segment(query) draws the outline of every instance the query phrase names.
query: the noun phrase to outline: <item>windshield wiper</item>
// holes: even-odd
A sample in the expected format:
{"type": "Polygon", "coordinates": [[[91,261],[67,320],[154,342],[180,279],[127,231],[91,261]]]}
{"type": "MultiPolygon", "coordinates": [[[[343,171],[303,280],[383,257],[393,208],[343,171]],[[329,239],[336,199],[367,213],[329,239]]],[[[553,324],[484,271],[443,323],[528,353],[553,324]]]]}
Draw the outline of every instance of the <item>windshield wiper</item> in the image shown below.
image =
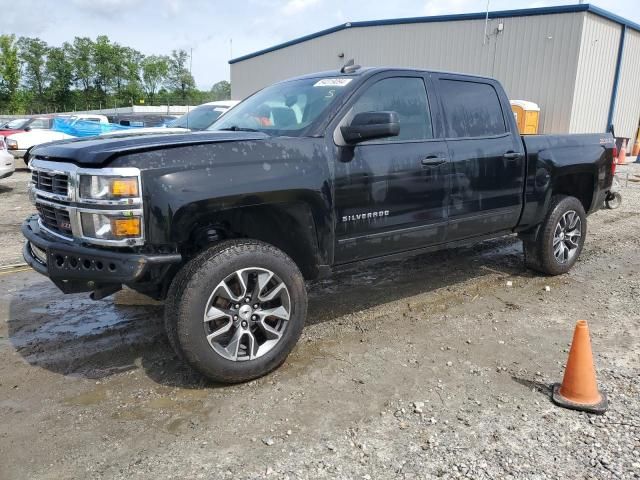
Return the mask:
{"type": "Polygon", "coordinates": [[[254,132],[260,132],[260,130],[249,128],[244,127],[240,127],[236,125],[234,125],[229,127],[218,129],[221,131],[235,131],[254,132]]]}

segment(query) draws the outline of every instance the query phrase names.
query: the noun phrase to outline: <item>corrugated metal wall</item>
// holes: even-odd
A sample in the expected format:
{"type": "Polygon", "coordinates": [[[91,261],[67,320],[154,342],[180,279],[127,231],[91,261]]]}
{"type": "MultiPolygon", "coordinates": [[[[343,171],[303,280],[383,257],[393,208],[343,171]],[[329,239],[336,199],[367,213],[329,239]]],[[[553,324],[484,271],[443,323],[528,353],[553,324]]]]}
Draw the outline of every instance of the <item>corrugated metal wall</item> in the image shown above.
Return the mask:
{"type": "Polygon", "coordinates": [[[636,137],[640,115],[640,32],[629,29],[627,29],[624,48],[619,82],[617,102],[613,122],[615,126],[616,135],[631,138],[632,143],[636,137]]]}
{"type": "Polygon", "coordinates": [[[505,32],[498,38],[496,60],[496,66],[491,75],[501,81],[511,99],[529,100],[537,103],[541,107],[540,131],[546,133],[568,132],[570,122],[571,104],[573,88],[575,83],[584,13],[555,15],[505,18],[505,32]]]}
{"type": "Polygon", "coordinates": [[[306,73],[340,68],[345,59],[354,58],[358,64],[369,66],[396,66],[443,70],[494,76],[503,83],[510,98],[529,100],[541,105],[541,127],[544,132],[565,132],[569,129],[572,91],[575,78],[584,12],[537,16],[494,19],[489,22],[489,38],[484,42],[485,21],[476,20],[377,26],[347,29],[232,64],[231,69],[232,98],[237,99],[245,97],[256,90],[279,80],[306,73]],[[504,30],[497,34],[497,26],[504,23],[504,30]],[[344,53],[344,60],[337,56],[344,53]]]}
{"type": "MultiPolygon", "coordinates": [[[[369,66],[394,66],[453,71],[493,76],[502,82],[510,98],[533,101],[541,106],[541,133],[573,133],[602,132],[606,129],[621,29],[619,24],[588,12],[490,19],[488,31],[491,36],[484,42],[485,20],[472,20],[375,26],[346,29],[231,64],[232,98],[240,99],[271,83],[297,75],[339,68],[346,59],[354,58],[358,64],[369,66]],[[504,24],[504,31],[497,33],[499,23],[504,24]]],[[[640,33],[627,29],[627,41],[620,80],[618,105],[615,118],[616,134],[634,138],[640,111],[640,90],[635,85],[640,73],[640,33]]]]}
{"type": "Polygon", "coordinates": [[[573,107],[571,113],[570,133],[602,132],[606,130],[619,46],[621,30],[621,26],[614,22],[589,13],[585,17],[578,63],[577,77],[573,99],[573,107]]]}

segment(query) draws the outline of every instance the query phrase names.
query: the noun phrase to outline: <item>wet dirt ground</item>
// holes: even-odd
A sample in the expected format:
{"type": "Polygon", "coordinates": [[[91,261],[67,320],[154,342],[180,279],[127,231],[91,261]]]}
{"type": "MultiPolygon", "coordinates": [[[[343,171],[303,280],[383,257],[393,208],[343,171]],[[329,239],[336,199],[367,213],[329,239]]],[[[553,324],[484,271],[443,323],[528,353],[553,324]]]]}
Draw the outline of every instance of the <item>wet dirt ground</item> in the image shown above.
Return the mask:
{"type": "MultiPolygon", "coordinates": [[[[524,268],[520,243],[514,237],[490,241],[477,246],[344,271],[331,280],[311,284],[308,324],[298,345],[283,367],[266,377],[237,387],[211,385],[191,372],[171,352],[162,327],[162,305],[147,305],[141,297],[127,293],[93,303],[85,294],[63,296],[43,277],[29,271],[0,271],[0,479],[317,478],[640,478],[640,182],[640,165],[633,165],[621,208],[600,211],[589,218],[589,236],[580,261],[570,274],[553,278],[538,276],[524,268]],[[589,321],[599,384],[609,397],[610,411],[602,417],[556,408],[549,400],[548,387],[561,379],[575,321],[582,317],[589,321]]],[[[21,216],[2,217],[2,264],[19,262],[20,239],[14,230],[30,207],[17,176],[14,188],[0,187],[2,199],[21,216]]]]}

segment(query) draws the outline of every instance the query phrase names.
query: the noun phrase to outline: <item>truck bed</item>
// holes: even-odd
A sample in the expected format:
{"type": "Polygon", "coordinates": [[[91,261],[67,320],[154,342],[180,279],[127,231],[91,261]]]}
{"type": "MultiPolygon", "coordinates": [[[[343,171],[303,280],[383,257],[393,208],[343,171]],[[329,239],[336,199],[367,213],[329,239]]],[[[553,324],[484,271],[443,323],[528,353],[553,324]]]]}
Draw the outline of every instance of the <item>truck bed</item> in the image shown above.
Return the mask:
{"type": "Polygon", "coordinates": [[[612,187],[615,141],[611,134],[583,134],[553,135],[527,135],[522,137],[526,153],[526,183],[524,193],[524,206],[518,230],[522,231],[541,222],[549,204],[552,193],[561,193],[567,186],[562,183],[569,181],[583,185],[582,198],[587,213],[594,213],[603,203],[606,193],[612,187]]]}

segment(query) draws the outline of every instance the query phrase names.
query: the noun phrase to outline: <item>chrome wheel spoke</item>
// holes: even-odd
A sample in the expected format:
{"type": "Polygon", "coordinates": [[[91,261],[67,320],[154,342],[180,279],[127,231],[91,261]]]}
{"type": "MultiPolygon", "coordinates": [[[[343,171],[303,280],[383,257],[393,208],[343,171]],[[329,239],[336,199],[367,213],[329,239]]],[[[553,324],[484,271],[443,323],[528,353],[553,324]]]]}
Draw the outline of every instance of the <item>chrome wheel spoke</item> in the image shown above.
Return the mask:
{"type": "Polygon", "coordinates": [[[282,306],[278,306],[280,307],[264,310],[258,313],[265,318],[270,317],[275,317],[284,320],[289,320],[289,312],[282,306]]]}
{"type": "Polygon", "coordinates": [[[264,321],[260,321],[260,327],[264,332],[268,339],[272,340],[274,339],[278,339],[282,336],[281,332],[272,327],[264,321]]]}
{"type": "Polygon", "coordinates": [[[235,295],[231,290],[224,279],[218,286],[214,294],[219,290],[223,293],[222,297],[227,299],[233,302],[238,302],[242,299],[243,295],[235,295]]]}
{"type": "Polygon", "coordinates": [[[212,340],[217,337],[228,332],[231,328],[233,326],[233,322],[230,318],[229,321],[224,325],[213,332],[207,335],[207,341],[211,344],[212,340]]]}
{"type": "Polygon", "coordinates": [[[238,328],[234,334],[225,348],[224,348],[232,360],[238,360],[238,354],[240,347],[242,338],[244,335],[244,331],[238,328]]]}
{"type": "Polygon", "coordinates": [[[578,248],[579,244],[578,243],[577,238],[579,238],[579,234],[578,236],[567,236],[566,238],[566,242],[565,242],[570,249],[574,249],[578,248]]]}
{"type": "Polygon", "coordinates": [[[567,229],[570,230],[574,230],[577,226],[577,225],[580,220],[579,216],[574,212],[573,211],[570,221],[569,220],[568,225],[567,229]]]}
{"type": "Polygon", "coordinates": [[[558,259],[562,258],[561,257],[561,253],[563,252],[563,243],[561,242],[555,247],[554,252],[554,256],[558,259]]]}
{"type": "Polygon", "coordinates": [[[204,317],[204,322],[208,322],[226,317],[231,319],[232,314],[229,310],[225,310],[212,306],[210,306],[204,317]]]}
{"type": "Polygon", "coordinates": [[[281,283],[278,285],[270,291],[268,295],[264,296],[260,294],[258,295],[258,299],[262,302],[268,302],[274,299],[284,290],[286,290],[286,285],[285,287],[284,283],[281,283]]]}

